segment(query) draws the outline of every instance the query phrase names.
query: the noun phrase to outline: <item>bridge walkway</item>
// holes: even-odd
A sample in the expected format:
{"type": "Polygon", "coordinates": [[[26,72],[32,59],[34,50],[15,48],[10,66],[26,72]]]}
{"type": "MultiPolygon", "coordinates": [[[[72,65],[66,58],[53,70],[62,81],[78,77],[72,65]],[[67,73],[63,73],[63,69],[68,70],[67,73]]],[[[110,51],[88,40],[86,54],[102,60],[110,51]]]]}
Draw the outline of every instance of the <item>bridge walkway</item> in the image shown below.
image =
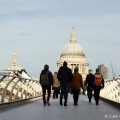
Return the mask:
{"type": "Polygon", "coordinates": [[[19,106],[17,106],[11,109],[5,110],[3,111],[2,109],[0,112],[0,120],[120,120],[120,109],[117,108],[103,101],[100,101],[100,103],[97,107],[96,105],[93,98],[91,103],[89,103],[86,95],[80,95],[79,97],[79,101],[78,106],[74,106],[73,103],[72,95],[69,94],[68,101],[68,106],[60,106],[59,103],[59,99],[52,99],[52,97],[51,96],[51,102],[50,100],[51,106],[43,106],[43,104],[41,98],[40,98],[36,101],[19,106]]]}

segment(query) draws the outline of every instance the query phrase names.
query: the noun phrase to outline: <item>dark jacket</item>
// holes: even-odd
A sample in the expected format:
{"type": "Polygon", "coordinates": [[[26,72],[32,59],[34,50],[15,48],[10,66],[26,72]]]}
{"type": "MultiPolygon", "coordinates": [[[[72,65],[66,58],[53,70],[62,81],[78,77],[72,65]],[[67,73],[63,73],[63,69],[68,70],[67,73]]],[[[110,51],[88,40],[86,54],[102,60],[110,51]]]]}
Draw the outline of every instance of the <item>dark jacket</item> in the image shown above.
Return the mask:
{"type": "MultiPolygon", "coordinates": [[[[53,84],[53,77],[52,73],[48,70],[45,69],[41,71],[40,78],[39,80],[41,80],[41,76],[42,74],[46,74],[48,71],[48,76],[50,83],[51,87],[53,84]]],[[[40,82],[41,84],[41,81],[40,82]]]]}
{"type": "Polygon", "coordinates": [[[93,88],[94,80],[94,75],[91,73],[89,73],[86,77],[85,86],[87,86],[89,88],[93,88]]]}
{"type": "Polygon", "coordinates": [[[72,80],[72,73],[71,69],[65,66],[64,66],[60,67],[60,69],[58,71],[57,77],[60,82],[61,87],[63,85],[70,85],[70,83],[72,80]]]}

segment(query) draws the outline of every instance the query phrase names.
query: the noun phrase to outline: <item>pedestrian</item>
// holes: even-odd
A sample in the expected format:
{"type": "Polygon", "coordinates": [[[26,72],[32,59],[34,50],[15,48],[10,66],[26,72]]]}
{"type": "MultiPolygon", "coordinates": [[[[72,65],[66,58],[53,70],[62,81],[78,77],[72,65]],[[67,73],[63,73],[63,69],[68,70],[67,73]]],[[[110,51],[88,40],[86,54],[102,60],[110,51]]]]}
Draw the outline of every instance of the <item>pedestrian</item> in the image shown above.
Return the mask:
{"type": "Polygon", "coordinates": [[[100,73],[99,67],[98,69],[97,67],[96,72],[94,75],[93,90],[94,88],[94,96],[96,104],[97,105],[99,105],[99,100],[100,90],[104,88],[104,81],[103,77],[100,73]]]}
{"type": "Polygon", "coordinates": [[[85,85],[87,88],[87,94],[89,101],[90,103],[92,98],[93,84],[94,80],[94,76],[92,72],[94,71],[90,70],[89,69],[89,74],[86,76],[85,85]]]}
{"type": "Polygon", "coordinates": [[[81,87],[83,90],[83,81],[82,76],[79,72],[78,74],[78,71],[79,70],[77,66],[74,70],[73,77],[71,84],[71,88],[73,95],[74,105],[77,106],[78,105],[78,101],[81,87]]]}
{"type": "Polygon", "coordinates": [[[58,95],[60,92],[60,83],[57,77],[57,72],[54,72],[53,81],[53,99],[56,99],[54,98],[58,99],[58,95]]]}
{"type": "Polygon", "coordinates": [[[43,103],[45,107],[47,105],[50,106],[50,99],[51,91],[51,87],[53,84],[53,76],[51,72],[49,71],[49,67],[47,64],[43,67],[45,68],[41,71],[40,76],[40,83],[42,87],[42,91],[43,103]],[[47,95],[47,99],[46,96],[46,94],[47,95]],[[47,94],[46,93],[47,91],[47,94]]]}
{"type": "Polygon", "coordinates": [[[71,69],[67,67],[67,63],[65,60],[63,63],[63,67],[62,65],[58,71],[58,73],[57,77],[60,82],[60,90],[61,88],[60,97],[60,105],[62,106],[63,105],[62,100],[64,97],[64,106],[67,106],[67,102],[69,90],[70,88],[70,84],[72,80],[72,73],[71,69]]]}

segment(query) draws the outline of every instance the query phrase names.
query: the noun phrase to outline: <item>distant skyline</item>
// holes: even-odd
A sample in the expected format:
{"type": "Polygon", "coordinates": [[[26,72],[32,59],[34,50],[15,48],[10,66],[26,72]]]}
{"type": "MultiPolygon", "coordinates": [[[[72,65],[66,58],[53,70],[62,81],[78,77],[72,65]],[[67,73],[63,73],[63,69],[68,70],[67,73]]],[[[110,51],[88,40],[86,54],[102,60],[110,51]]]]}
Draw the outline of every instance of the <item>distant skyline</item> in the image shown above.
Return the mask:
{"type": "Polygon", "coordinates": [[[119,67],[120,58],[119,54],[120,48],[120,4],[120,0],[66,0],[62,1],[56,0],[45,0],[47,1],[39,0],[1,0],[0,3],[0,55],[1,53],[0,62],[0,70],[6,69],[10,66],[12,59],[14,53],[16,53],[19,63],[22,68],[25,68],[32,77],[38,77],[45,64],[49,64],[51,72],[57,71],[57,67],[56,63],[59,58],[64,46],[69,42],[73,24],[75,25],[75,29],[76,33],[77,41],[83,48],[86,56],[89,63],[89,68],[95,70],[98,65],[103,64],[108,68],[108,78],[112,80],[112,72],[111,63],[112,61],[113,71],[116,75],[117,78],[120,73],[120,65],[119,67]]]}

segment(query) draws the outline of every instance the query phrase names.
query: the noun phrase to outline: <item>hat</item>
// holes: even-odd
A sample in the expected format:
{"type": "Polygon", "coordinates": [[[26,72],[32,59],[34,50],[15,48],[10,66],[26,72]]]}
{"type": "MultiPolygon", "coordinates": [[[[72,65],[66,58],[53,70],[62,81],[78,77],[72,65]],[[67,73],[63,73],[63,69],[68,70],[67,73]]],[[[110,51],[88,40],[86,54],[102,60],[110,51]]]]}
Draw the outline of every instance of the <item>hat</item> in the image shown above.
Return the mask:
{"type": "Polygon", "coordinates": [[[44,69],[47,69],[48,71],[49,67],[47,64],[44,66],[44,69]]]}

